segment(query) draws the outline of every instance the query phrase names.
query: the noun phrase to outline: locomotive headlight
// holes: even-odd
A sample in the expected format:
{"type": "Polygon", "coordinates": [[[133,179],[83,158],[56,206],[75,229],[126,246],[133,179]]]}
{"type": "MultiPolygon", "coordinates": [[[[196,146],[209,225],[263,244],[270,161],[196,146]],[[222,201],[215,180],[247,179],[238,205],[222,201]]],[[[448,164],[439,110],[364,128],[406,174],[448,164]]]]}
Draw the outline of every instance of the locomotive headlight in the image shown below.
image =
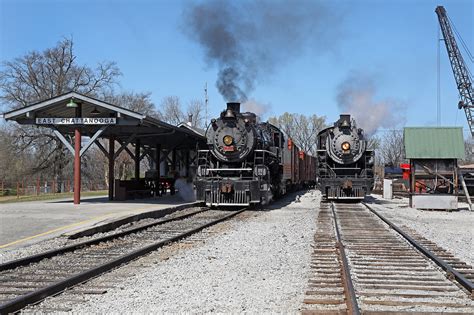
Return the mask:
{"type": "Polygon", "coordinates": [[[225,145],[230,146],[232,144],[233,140],[232,136],[228,135],[226,135],[225,137],[224,135],[223,141],[225,145]]]}
{"type": "Polygon", "coordinates": [[[343,142],[341,146],[342,150],[345,151],[349,151],[350,149],[350,143],[348,142],[343,142]]]}

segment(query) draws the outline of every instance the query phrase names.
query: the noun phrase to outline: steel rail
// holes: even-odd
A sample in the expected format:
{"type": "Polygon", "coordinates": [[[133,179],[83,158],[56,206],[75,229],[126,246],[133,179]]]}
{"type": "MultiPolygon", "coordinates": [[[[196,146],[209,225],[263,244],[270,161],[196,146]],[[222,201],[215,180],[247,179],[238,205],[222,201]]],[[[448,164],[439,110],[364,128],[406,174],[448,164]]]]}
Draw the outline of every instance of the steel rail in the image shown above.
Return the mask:
{"type": "Polygon", "coordinates": [[[15,312],[29,305],[44,299],[49,296],[53,295],[73,286],[79,284],[121,265],[137,258],[166,245],[180,240],[211,226],[231,218],[247,210],[245,208],[218,219],[207,223],[198,227],[176,236],[158,242],[139,249],[96,267],[55,283],[51,285],[41,289],[19,297],[7,303],[0,306],[0,314],[7,314],[15,312]]]}
{"type": "Polygon", "coordinates": [[[344,289],[346,297],[346,302],[348,309],[348,313],[355,315],[360,315],[360,312],[356,297],[354,288],[350,274],[350,270],[347,257],[345,253],[345,249],[341,239],[339,228],[336,215],[335,210],[334,202],[331,202],[331,208],[334,219],[334,223],[336,234],[336,239],[337,241],[336,246],[341,257],[344,289]]]}
{"type": "Polygon", "coordinates": [[[395,225],[374,209],[365,203],[362,204],[387,224],[404,238],[412,245],[423,254],[434,262],[446,272],[449,279],[454,279],[469,292],[472,296],[474,293],[474,284],[460,273],[452,268],[448,263],[426,248],[395,225]]]}
{"type": "Polygon", "coordinates": [[[76,250],[77,249],[107,241],[140,231],[151,227],[186,218],[208,210],[209,209],[202,209],[197,211],[180,216],[158,221],[124,231],[105,236],[95,239],[67,246],[57,249],[48,251],[34,255],[18,259],[4,263],[0,264],[0,271],[10,270],[18,267],[25,266],[31,263],[38,262],[44,259],[48,258],[76,250]]]}

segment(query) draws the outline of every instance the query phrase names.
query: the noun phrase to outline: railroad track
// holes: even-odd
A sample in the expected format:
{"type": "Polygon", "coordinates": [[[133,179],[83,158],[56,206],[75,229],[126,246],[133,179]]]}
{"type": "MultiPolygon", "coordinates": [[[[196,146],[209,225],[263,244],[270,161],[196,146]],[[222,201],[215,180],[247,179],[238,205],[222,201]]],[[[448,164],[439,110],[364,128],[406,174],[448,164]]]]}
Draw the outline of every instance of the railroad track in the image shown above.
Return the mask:
{"type": "MultiPolygon", "coordinates": [[[[347,314],[355,301],[351,284],[346,275],[347,273],[343,263],[342,251],[339,250],[342,245],[338,240],[331,207],[328,203],[321,203],[319,214],[317,220],[317,229],[314,237],[314,241],[311,265],[312,276],[309,282],[303,309],[303,314],[347,314]]],[[[356,305],[355,310],[359,309],[356,305]]]]}
{"type": "MultiPolygon", "coordinates": [[[[469,266],[460,262],[454,258],[450,260],[443,260],[430,250],[429,246],[436,246],[429,242],[411,237],[401,230],[375,211],[360,204],[322,204],[319,215],[312,262],[313,274],[304,302],[304,314],[403,314],[407,313],[429,314],[440,313],[447,314],[474,313],[474,303],[472,299],[472,282],[467,278],[469,266]]],[[[438,248],[438,253],[445,253],[438,248]]]]}
{"type": "Polygon", "coordinates": [[[246,210],[232,211],[198,209],[198,210],[171,218],[157,221],[110,235],[32,256],[5,263],[0,264],[0,314],[6,314],[18,311],[27,306],[40,301],[115,268],[168,244],[181,240],[206,228],[231,218],[246,210]]]}

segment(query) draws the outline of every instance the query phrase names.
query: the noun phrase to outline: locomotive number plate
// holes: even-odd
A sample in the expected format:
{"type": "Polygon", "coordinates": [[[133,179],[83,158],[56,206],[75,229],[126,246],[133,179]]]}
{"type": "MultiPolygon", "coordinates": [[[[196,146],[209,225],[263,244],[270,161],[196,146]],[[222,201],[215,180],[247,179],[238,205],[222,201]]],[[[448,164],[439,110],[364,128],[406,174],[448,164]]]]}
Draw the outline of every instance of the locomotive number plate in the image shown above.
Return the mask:
{"type": "Polygon", "coordinates": [[[235,150],[234,146],[224,146],[223,149],[225,152],[233,152],[235,150]]]}

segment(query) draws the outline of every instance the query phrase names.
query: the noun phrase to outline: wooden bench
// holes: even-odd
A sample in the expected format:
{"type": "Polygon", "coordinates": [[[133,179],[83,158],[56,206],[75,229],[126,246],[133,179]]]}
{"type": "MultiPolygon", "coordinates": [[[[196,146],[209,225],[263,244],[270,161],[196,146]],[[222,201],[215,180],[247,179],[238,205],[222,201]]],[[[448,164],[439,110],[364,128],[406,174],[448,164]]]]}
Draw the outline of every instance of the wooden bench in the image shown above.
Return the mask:
{"type": "Polygon", "coordinates": [[[152,196],[152,191],[150,187],[146,184],[145,180],[115,180],[115,200],[126,200],[138,198],[148,198],[152,196]]]}

